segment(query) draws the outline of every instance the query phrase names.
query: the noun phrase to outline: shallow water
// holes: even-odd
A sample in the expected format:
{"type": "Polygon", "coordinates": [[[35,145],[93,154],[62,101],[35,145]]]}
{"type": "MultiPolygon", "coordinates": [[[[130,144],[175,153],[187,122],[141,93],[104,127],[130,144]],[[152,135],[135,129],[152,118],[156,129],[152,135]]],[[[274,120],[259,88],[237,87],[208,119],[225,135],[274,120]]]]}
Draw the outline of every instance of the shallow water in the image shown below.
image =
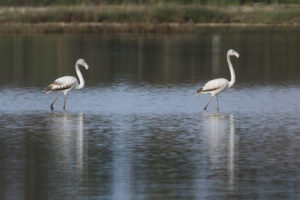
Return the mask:
{"type": "Polygon", "coordinates": [[[300,137],[299,133],[300,127],[300,69],[298,65],[300,48],[299,30],[272,29],[243,30],[206,30],[198,34],[188,35],[37,35],[0,35],[1,66],[0,93],[0,199],[298,199],[300,195],[300,137]],[[67,112],[62,112],[63,99],[58,99],[53,112],[48,108],[56,94],[43,94],[44,88],[57,77],[64,75],[74,75],[74,63],[78,57],[83,57],[91,67],[84,75],[87,87],[80,91],[71,91],[67,101],[67,112]],[[216,112],[215,100],[211,102],[207,112],[202,110],[210,96],[196,95],[196,90],[208,80],[217,77],[230,78],[224,54],[230,47],[240,52],[240,59],[232,58],[237,77],[236,85],[220,96],[220,112],[216,112]]]}

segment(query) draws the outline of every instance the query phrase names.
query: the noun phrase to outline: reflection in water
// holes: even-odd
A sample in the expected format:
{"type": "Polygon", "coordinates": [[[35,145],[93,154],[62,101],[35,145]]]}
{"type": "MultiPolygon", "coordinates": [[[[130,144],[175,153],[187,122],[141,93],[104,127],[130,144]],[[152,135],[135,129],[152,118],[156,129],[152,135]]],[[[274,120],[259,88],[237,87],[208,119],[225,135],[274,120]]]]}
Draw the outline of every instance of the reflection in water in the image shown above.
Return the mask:
{"type": "Polygon", "coordinates": [[[143,57],[143,46],[144,46],[142,37],[139,37],[138,40],[138,66],[137,73],[138,81],[142,81],[143,79],[143,67],[144,69],[143,62],[144,64],[143,57]]]}
{"type": "MultiPolygon", "coordinates": [[[[121,199],[128,200],[132,199],[130,195],[130,187],[129,183],[132,181],[130,181],[131,167],[128,158],[131,157],[129,149],[129,142],[127,139],[126,135],[127,133],[122,130],[121,130],[114,134],[112,144],[113,156],[112,173],[113,179],[111,187],[112,187],[112,198],[115,199],[121,199]]],[[[124,123],[119,126],[124,126],[124,123]]]]}
{"type": "Polygon", "coordinates": [[[196,83],[209,77],[217,77],[221,74],[229,75],[226,65],[225,52],[229,49],[235,49],[243,55],[238,62],[242,70],[238,69],[236,71],[239,83],[249,84],[266,83],[277,84],[279,80],[285,82],[291,81],[299,83],[297,60],[299,50],[298,46],[299,42],[299,30],[287,31],[285,29],[273,31],[268,29],[256,30],[238,30],[232,29],[227,31],[213,30],[204,30],[194,35],[158,35],[152,36],[142,35],[138,37],[130,35],[94,35],[86,34],[74,35],[70,34],[24,35],[0,35],[0,59],[3,64],[1,68],[3,72],[0,76],[0,86],[8,84],[18,84],[22,86],[31,86],[44,87],[57,77],[67,74],[74,74],[72,62],[82,56],[92,67],[86,76],[88,85],[108,84],[125,80],[133,82],[144,82],[153,84],[162,83],[196,83]]]}
{"type": "Polygon", "coordinates": [[[59,199],[67,196],[71,198],[76,198],[78,186],[82,184],[85,171],[84,168],[85,150],[83,128],[84,126],[82,113],[77,114],[57,113],[43,113],[7,115],[0,115],[0,199],[59,199]]]}
{"type": "Polygon", "coordinates": [[[300,186],[299,159],[300,145],[299,129],[300,69],[297,65],[299,57],[299,31],[243,30],[220,30],[204,31],[195,35],[140,35],[138,39],[131,35],[18,35],[0,35],[1,62],[0,89],[0,199],[136,199],[300,199],[300,186]],[[236,69],[239,84],[228,93],[224,94],[222,112],[229,112],[233,114],[202,112],[201,105],[207,101],[193,95],[197,86],[203,80],[223,74],[227,77],[226,59],[219,57],[230,48],[241,49],[240,67],[236,69]],[[58,75],[72,74],[74,69],[72,62],[79,57],[84,57],[94,66],[86,76],[88,85],[85,91],[73,92],[69,103],[72,113],[49,112],[49,97],[41,92],[46,85],[58,75]]]}
{"type": "Polygon", "coordinates": [[[212,37],[212,73],[213,77],[219,76],[220,62],[220,53],[221,55],[220,48],[220,35],[218,34],[214,34],[212,37]]]}
{"type": "MultiPolygon", "coordinates": [[[[1,170],[0,179],[0,199],[22,199],[25,193],[26,199],[69,199],[100,199],[131,199],[136,197],[142,199],[232,199],[233,195],[237,199],[253,199],[265,195],[265,191],[274,191],[287,199],[297,199],[298,180],[299,176],[298,169],[299,163],[297,159],[300,139],[297,134],[298,129],[285,129],[285,122],[296,123],[300,116],[282,118],[270,127],[268,123],[262,125],[261,120],[270,120],[268,115],[259,118],[255,115],[250,115],[215,113],[175,114],[160,114],[120,115],[114,114],[94,115],[48,112],[40,114],[8,115],[0,115],[0,166],[1,170]],[[288,183],[294,187],[286,191],[288,183]],[[9,121],[14,121],[14,125],[9,125],[9,121]]],[[[270,198],[274,192],[268,192],[270,198]]],[[[276,120],[277,115],[270,121],[276,120]]]]}
{"type": "Polygon", "coordinates": [[[26,159],[25,152],[22,150],[26,148],[26,142],[25,144],[26,136],[24,135],[19,135],[16,133],[11,133],[10,138],[7,138],[7,140],[3,140],[6,135],[5,132],[1,132],[0,154],[1,158],[0,163],[0,199],[14,199],[10,197],[13,193],[15,199],[21,199],[23,195],[26,191],[26,184],[24,180],[26,176],[24,173],[24,163],[26,159]]]}
{"type": "Polygon", "coordinates": [[[229,184],[230,190],[233,190],[234,179],[235,175],[234,169],[234,165],[235,147],[235,130],[234,119],[233,115],[230,115],[230,122],[229,127],[230,125],[229,134],[229,142],[228,149],[229,147],[228,154],[229,159],[228,157],[229,179],[229,184]]]}
{"type": "Polygon", "coordinates": [[[223,114],[218,112],[214,113],[204,113],[204,132],[206,137],[205,142],[207,146],[208,155],[210,160],[212,173],[220,177],[227,177],[227,183],[229,191],[233,191],[236,184],[235,171],[236,167],[234,163],[236,158],[235,149],[235,125],[234,118],[233,114],[223,114]],[[220,166],[227,166],[227,172],[224,174],[217,172],[220,168],[220,166]]]}
{"type": "Polygon", "coordinates": [[[79,112],[78,119],[77,135],[76,142],[76,164],[78,180],[79,183],[83,182],[83,174],[84,160],[83,160],[86,156],[84,154],[84,149],[86,149],[88,148],[84,146],[84,131],[83,126],[84,128],[83,118],[83,114],[79,112]]]}
{"type": "Polygon", "coordinates": [[[83,159],[84,159],[84,148],[83,116],[82,112],[77,115],[65,113],[54,113],[50,115],[52,119],[50,122],[51,138],[51,144],[55,146],[56,149],[51,156],[51,161],[49,169],[50,176],[48,182],[49,180],[50,187],[54,195],[67,195],[70,197],[76,198],[78,190],[77,187],[81,185],[83,181],[84,171],[83,159]],[[74,190],[68,190],[62,185],[71,185],[74,190]]]}

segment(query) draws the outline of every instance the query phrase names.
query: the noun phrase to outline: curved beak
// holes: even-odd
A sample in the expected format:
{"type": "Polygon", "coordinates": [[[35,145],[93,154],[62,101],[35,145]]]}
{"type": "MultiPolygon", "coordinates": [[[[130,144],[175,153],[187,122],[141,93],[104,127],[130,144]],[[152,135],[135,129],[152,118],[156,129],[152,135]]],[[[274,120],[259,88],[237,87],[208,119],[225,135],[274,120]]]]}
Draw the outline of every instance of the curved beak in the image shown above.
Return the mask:
{"type": "Polygon", "coordinates": [[[89,68],[88,64],[86,62],[84,66],[87,71],[89,68]]]}
{"type": "Polygon", "coordinates": [[[238,59],[239,57],[239,53],[235,52],[234,56],[235,55],[238,59]]]}

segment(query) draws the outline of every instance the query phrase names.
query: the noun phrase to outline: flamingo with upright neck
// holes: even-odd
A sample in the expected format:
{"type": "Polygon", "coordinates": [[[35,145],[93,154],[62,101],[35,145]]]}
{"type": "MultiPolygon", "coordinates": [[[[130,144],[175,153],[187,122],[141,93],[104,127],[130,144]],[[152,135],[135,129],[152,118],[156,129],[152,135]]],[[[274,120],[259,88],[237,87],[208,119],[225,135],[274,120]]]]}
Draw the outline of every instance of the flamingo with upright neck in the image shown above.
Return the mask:
{"type": "Polygon", "coordinates": [[[76,73],[79,79],[79,84],[75,76],[65,76],[57,79],[51,84],[46,88],[45,92],[48,93],[52,91],[57,91],[58,93],[56,97],[50,106],[51,110],[55,109],[53,107],[53,106],[57,99],[63,91],[64,95],[64,104],[63,109],[65,110],[66,103],[67,93],[73,89],[79,90],[83,88],[84,88],[85,84],[82,74],[79,68],[79,66],[84,66],[87,71],[89,67],[88,64],[83,60],[85,59],[78,59],[75,66],[76,73]]]}
{"type": "Polygon", "coordinates": [[[217,110],[219,110],[219,108],[218,95],[222,92],[233,86],[235,82],[235,74],[230,58],[230,56],[237,56],[235,57],[239,58],[239,53],[231,49],[227,51],[227,60],[230,71],[231,76],[231,80],[229,81],[226,79],[222,78],[214,79],[209,81],[201,88],[197,91],[197,94],[211,94],[211,96],[208,102],[204,108],[204,110],[206,110],[213,97],[216,96],[217,104],[217,110]]]}

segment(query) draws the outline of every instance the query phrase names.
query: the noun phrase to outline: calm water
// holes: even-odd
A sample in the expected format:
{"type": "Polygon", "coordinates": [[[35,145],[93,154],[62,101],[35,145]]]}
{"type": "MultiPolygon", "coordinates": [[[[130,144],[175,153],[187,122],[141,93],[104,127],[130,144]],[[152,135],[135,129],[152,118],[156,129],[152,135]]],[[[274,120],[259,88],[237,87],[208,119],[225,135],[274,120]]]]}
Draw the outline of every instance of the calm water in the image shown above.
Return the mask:
{"type": "Polygon", "coordinates": [[[224,29],[220,30],[206,30],[198,34],[186,35],[12,35],[0,35],[1,68],[0,79],[0,199],[6,200],[15,199],[109,199],[117,200],[150,199],[300,199],[300,40],[300,30],[288,29],[269,29],[247,30],[224,29]],[[62,112],[63,100],[59,98],[52,113],[48,107],[56,94],[43,94],[43,89],[56,78],[63,75],[75,75],[74,64],[78,57],[83,57],[91,67],[82,73],[86,80],[86,89],[70,92],[67,104],[67,112],[62,112]],[[240,59],[232,58],[237,78],[236,85],[220,96],[220,112],[216,112],[216,101],[212,101],[207,111],[202,110],[210,96],[194,94],[208,79],[230,76],[226,62],[225,53],[231,47],[240,53],[240,59]]]}

